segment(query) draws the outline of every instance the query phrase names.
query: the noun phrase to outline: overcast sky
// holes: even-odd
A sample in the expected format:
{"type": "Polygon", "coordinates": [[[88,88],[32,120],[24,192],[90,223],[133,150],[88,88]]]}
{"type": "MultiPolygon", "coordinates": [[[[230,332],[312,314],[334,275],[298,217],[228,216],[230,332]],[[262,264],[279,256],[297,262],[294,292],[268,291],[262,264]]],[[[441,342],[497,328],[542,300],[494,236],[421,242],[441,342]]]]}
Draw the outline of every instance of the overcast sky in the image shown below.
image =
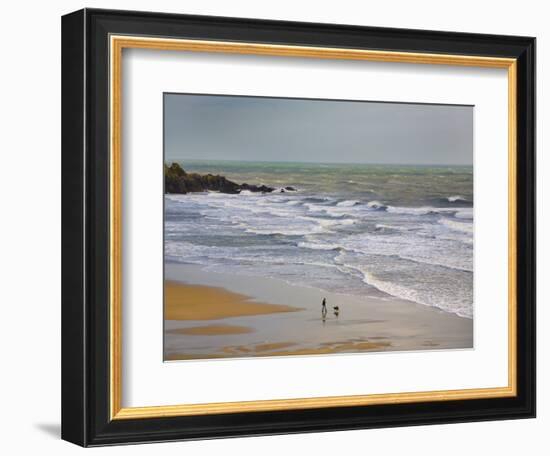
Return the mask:
{"type": "Polygon", "coordinates": [[[471,165],[473,158],[473,106],[429,105],[251,97],[207,95],[165,94],[165,160],[201,159],[226,160],[412,164],[450,164],[471,165]]]}

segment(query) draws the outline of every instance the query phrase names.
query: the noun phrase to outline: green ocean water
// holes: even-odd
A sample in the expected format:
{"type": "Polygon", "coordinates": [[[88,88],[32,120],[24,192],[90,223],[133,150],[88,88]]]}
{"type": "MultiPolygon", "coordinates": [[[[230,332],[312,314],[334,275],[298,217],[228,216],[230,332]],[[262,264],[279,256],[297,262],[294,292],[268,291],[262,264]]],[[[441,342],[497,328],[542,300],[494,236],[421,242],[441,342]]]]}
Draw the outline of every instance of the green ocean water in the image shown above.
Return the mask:
{"type": "Polygon", "coordinates": [[[318,194],[331,193],[360,195],[365,198],[378,197],[389,203],[417,206],[425,204],[446,205],[449,197],[460,196],[467,203],[473,203],[473,166],[388,165],[366,164],[339,164],[321,163],[210,161],[187,160],[179,163],[187,170],[200,173],[221,174],[236,182],[261,183],[275,187],[288,186],[299,186],[303,190],[318,194]]]}

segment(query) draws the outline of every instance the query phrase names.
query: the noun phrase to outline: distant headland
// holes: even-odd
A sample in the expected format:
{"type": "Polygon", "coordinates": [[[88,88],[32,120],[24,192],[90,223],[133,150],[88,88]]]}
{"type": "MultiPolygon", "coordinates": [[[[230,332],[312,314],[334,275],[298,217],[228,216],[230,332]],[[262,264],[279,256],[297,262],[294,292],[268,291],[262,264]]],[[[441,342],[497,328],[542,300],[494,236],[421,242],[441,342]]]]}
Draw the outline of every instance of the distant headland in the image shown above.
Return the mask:
{"type": "MultiPolygon", "coordinates": [[[[227,179],[226,177],[219,175],[191,173],[186,172],[178,163],[173,162],[171,165],[164,164],[165,193],[185,194],[188,193],[213,191],[230,194],[238,194],[245,190],[257,193],[270,193],[276,191],[276,189],[265,185],[253,185],[245,183],[239,184],[227,179]]],[[[292,187],[288,186],[278,190],[279,192],[292,191],[297,191],[292,187]]]]}

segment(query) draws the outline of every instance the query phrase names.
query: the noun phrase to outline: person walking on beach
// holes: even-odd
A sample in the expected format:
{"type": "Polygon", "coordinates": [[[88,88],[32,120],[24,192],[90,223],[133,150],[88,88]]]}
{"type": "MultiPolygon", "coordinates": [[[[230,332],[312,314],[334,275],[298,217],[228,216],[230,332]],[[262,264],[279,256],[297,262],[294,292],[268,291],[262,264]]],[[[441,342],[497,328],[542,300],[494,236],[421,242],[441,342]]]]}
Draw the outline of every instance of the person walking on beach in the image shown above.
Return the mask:
{"type": "Polygon", "coordinates": [[[323,298],[322,303],[322,314],[324,317],[327,313],[326,302],[326,298],[323,298]]]}

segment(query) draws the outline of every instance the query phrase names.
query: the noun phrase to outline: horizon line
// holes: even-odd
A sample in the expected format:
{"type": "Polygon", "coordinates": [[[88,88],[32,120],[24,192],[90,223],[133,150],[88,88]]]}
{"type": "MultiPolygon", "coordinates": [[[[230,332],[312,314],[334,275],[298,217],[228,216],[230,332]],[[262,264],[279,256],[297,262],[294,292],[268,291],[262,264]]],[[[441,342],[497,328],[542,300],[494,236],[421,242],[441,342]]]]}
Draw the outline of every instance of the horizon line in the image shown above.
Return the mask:
{"type": "Polygon", "coordinates": [[[188,158],[166,158],[165,156],[164,162],[173,161],[185,161],[208,162],[258,163],[270,163],[293,164],[321,164],[344,165],[376,165],[399,166],[437,166],[441,167],[450,166],[456,166],[473,167],[473,163],[471,164],[447,163],[449,164],[437,163],[397,163],[375,162],[345,162],[329,161],[331,162],[324,161],[320,162],[308,161],[286,161],[282,160],[278,161],[268,160],[250,160],[228,159],[210,159],[188,158]]]}

